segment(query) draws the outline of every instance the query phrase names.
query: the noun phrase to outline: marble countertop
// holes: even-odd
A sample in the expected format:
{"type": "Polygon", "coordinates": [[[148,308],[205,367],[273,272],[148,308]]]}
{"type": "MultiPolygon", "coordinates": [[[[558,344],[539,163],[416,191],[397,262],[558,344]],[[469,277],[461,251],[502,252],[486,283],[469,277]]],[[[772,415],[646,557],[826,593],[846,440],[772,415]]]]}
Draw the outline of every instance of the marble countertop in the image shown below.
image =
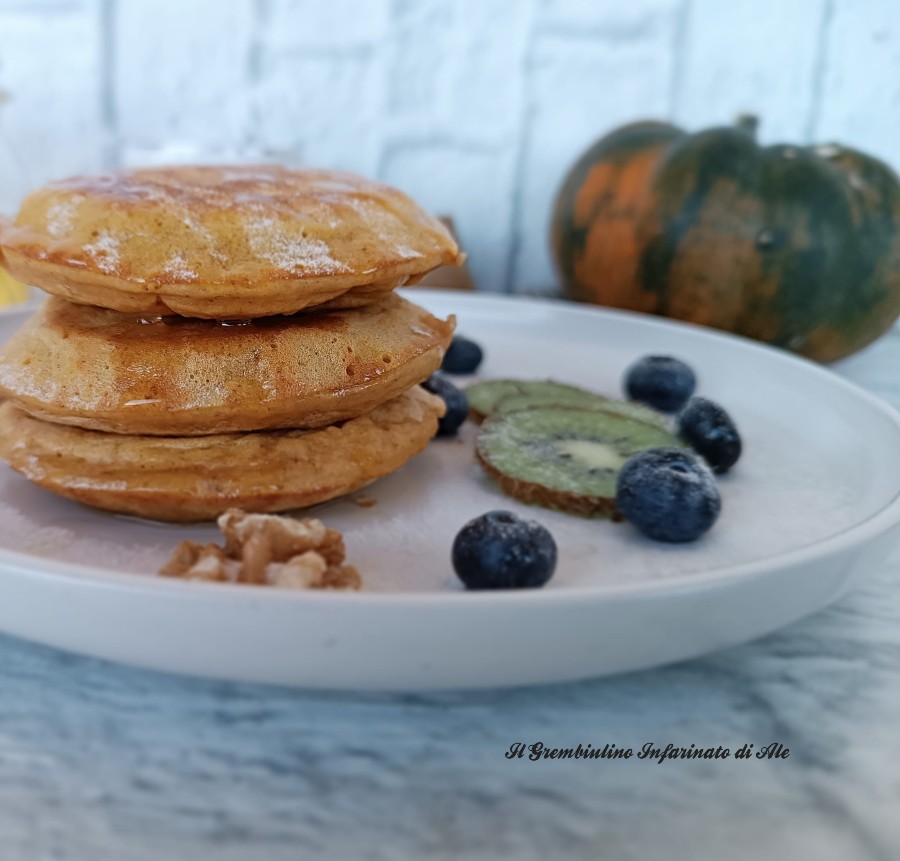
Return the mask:
{"type": "MultiPolygon", "coordinates": [[[[895,861],[900,855],[900,588],[899,551],[864,587],[826,611],[755,643],[686,664],[614,679],[509,691],[402,696],[323,694],[188,679],[114,666],[0,636],[0,859],[103,861],[226,861],[323,857],[338,859],[586,859],[730,861],[815,858],[819,861],[895,861]],[[506,759],[505,752],[517,741],[569,746],[579,742],[639,748],[645,743],[759,748],[776,741],[790,750],[788,759],[639,761],[506,759]]],[[[839,366],[839,372],[900,407],[900,334],[895,330],[873,348],[839,366]]]]}

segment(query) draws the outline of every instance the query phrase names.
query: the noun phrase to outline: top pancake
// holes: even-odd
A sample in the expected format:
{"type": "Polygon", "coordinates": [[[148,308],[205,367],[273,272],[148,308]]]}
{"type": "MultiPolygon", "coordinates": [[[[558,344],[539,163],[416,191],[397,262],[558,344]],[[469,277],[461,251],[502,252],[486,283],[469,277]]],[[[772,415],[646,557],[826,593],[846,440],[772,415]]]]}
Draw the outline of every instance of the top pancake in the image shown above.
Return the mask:
{"type": "Polygon", "coordinates": [[[48,184],[27,197],[14,221],[0,229],[0,246],[7,268],[17,278],[72,301],[134,313],[222,319],[250,318],[295,312],[311,306],[352,307],[362,305],[404,283],[413,283],[438,266],[462,262],[463,256],[447,230],[402,193],[386,185],[347,173],[322,170],[290,170],[277,166],[187,166],[121,170],[97,176],[80,176],[48,184]]]}

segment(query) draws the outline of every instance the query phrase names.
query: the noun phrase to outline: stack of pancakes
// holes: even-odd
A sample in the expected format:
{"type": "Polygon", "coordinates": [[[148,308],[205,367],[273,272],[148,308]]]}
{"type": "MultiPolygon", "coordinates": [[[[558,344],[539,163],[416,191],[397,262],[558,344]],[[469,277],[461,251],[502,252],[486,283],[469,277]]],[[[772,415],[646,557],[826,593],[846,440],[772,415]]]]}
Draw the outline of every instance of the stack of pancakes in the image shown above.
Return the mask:
{"type": "Polygon", "coordinates": [[[307,506],[356,490],[393,471],[426,446],[443,412],[444,403],[417,386],[439,367],[453,331],[453,320],[442,321],[392,292],[398,286],[414,283],[437,266],[460,263],[463,257],[446,229],[399,191],[352,175],[326,171],[296,171],[267,167],[183,167],[124,171],[52,183],[27,198],[15,220],[0,231],[3,260],[13,275],[52,294],[0,353],[0,455],[27,478],[57,493],[103,509],[171,521],[209,520],[229,508],[271,512],[307,506]]]}

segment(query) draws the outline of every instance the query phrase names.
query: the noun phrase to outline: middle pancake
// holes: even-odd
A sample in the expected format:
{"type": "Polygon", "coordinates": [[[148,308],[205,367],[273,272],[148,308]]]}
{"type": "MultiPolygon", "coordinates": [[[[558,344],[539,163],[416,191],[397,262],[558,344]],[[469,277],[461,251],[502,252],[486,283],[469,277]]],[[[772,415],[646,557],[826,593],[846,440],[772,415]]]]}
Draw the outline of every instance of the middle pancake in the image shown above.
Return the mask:
{"type": "Polygon", "coordinates": [[[439,367],[453,331],[455,319],[443,321],[395,294],[360,309],[300,314],[233,323],[181,318],[146,318],[50,298],[0,351],[0,392],[25,411],[44,420],[114,433],[188,436],[285,428],[316,428],[358,416],[412,388],[439,367]]]}

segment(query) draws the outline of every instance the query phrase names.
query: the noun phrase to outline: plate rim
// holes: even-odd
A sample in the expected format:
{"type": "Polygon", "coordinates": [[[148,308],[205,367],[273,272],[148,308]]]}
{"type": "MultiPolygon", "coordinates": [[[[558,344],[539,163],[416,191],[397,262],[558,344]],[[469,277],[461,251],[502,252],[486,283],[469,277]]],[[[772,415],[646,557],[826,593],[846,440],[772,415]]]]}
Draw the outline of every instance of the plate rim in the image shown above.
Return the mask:
{"type": "MultiPolygon", "coordinates": [[[[765,558],[665,578],[597,586],[575,586],[557,589],[480,590],[474,595],[463,589],[435,592],[298,590],[272,586],[248,592],[247,584],[214,583],[98,569],[78,563],[39,558],[31,554],[0,547],[0,568],[43,579],[74,581],[124,592],[181,594],[186,600],[232,601],[236,599],[283,603],[287,601],[357,608],[361,605],[376,607],[400,603],[420,607],[466,604],[512,604],[546,602],[629,600],[646,597],[661,598],[728,585],[788,567],[811,564],[842,552],[854,550],[882,536],[900,524],[900,486],[883,507],[860,522],[813,543],[765,558]]],[[[465,293],[449,290],[416,288],[397,291],[406,297],[428,303],[422,294],[450,302],[527,305],[560,311],[623,319],[653,328],[674,328],[690,332],[693,337],[735,345],[746,350],[805,367],[811,373],[863,401],[889,420],[900,442],[900,412],[884,400],[817,363],[787,351],[745,337],[683,321],[637,312],[564,301],[559,298],[540,298],[488,293],[465,293]]],[[[32,303],[0,309],[0,317],[23,316],[35,310],[39,303],[32,303]]]]}

